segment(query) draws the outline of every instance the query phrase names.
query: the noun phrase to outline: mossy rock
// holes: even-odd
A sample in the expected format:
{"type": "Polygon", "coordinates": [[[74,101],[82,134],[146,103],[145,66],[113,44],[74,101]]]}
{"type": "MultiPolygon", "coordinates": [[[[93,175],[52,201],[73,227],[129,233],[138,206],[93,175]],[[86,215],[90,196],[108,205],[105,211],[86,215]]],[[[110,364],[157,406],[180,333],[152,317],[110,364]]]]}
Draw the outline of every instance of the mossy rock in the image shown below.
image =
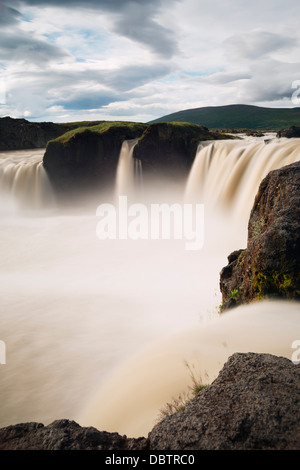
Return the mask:
{"type": "Polygon", "coordinates": [[[43,161],[44,166],[55,190],[60,195],[66,195],[86,193],[103,190],[114,184],[117,166],[121,148],[123,141],[140,137],[144,131],[148,126],[142,123],[124,122],[105,122],[93,126],[85,127],[83,126],[69,131],[56,139],[49,142],[47,146],[43,161]]]}
{"type": "Polygon", "coordinates": [[[220,277],[220,287],[222,294],[222,302],[221,311],[241,304],[272,297],[294,300],[300,300],[300,161],[269,173],[266,178],[262,181],[255,199],[248,225],[248,240],[246,249],[237,251],[228,257],[228,265],[221,270],[220,277]]]}

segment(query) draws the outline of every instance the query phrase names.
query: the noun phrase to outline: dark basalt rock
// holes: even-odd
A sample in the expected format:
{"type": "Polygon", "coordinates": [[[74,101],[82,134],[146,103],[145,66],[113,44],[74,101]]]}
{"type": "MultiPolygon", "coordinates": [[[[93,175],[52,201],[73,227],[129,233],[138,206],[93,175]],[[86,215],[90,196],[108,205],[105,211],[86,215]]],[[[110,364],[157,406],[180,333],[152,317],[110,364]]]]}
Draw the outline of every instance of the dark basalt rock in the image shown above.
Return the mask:
{"type": "Polygon", "coordinates": [[[121,148],[123,141],[133,139],[140,137],[143,131],[148,126],[140,124],[132,127],[125,125],[112,126],[103,132],[100,128],[87,128],[83,130],[79,130],[69,137],[55,140],[49,142],[44,156],[43,163],[54,189],[59,193],[69,195],[95,191],[105,189],[113,184],[115,180],[117,167],[121,148]]]}
{"type": "Polygon", "coordinates": [[[277,132],[277,136],[278,138],[282,137],[289,138],[299,138],[300,136],[300,127],[298,126],[290,126],[290,127],[280,130],[277,132]]]}
{"type": "Polygon", "coordinates": [[[150,449],[155,450],[282,450],[295,450],[300,448],[300,367],[283,357],[277,357],[267,354],[260,354],[250,353],[246,354],[236,353],[230,357],[217,378],[212,384],[201,391],[193,400],[186,405],[185,409],[166,418],[152,429],[149,435],[150,449]]]}
{"type": "Polygon", "coordinates": [[[10,426],[0,429],[0,450],[154,450],[162,451],[171,450],[300,450],[300,366],[295,364],[288,359],[267,354],[245,353],[235,353],[228,360],[213,383],[200,391],[182,410],[167,417],[155,426],[146,438],[128,438],[119,434],[100,431],[92,427],[82,427],[73,421],[65,420],[58,420],[47,426],[39,423],[27,423],[10,426]]]}
{"type": "Polygon", "coordinates": [[[220,287],[222,294],[222,310],[230,308],[240,304],[269,297],[281,297],[287,299],[300,299],[300,161],[274,171],[270,172],[260,185],[251,213],[248,226],[248,240],[246,249],[235,252],[228,257],[228,265],[220,272],[220,287]]]}
{"type": "Polygon", "coordinates": [[[224,139],[229,137],[217,132],[210,132],[206,127],[187,123],[160,123],[152,124],[144,133],[134,150],[134,157],[142,161],[143,176],[161,176],[169,179],[173,181],[175,177],[181,179],[187,177],[195,157],[198,144],[202,141],[224,139]]]}
{"type": "Polygon", "coordinates": [[[63,134],[67,131],[69,127],[61,124],[57,124],[49,122],[36,123],[30,122],[24,119],[14,119],[9,117],[0,118],[0,150],[6,151],[7,150],[18,150],[38,148],[45,148],[49,140],[54,139],[63,134]]]}
{"type": "Polygon", "coordinates": [[[0,429],[0,450],[147,450],[148,443],[145,438],[135,439],[129,439],[116,433],[101,432],[92,427],[82,427],[74,421],[64,419],[55,421],[46,427],[40,423],[23,423],[0,429]]]}
{"type": "Polygon", "coordinates": [[[43,162],[51,182],[56,192],[66,195],[97,191],[110,188],[114,185],[121,147],[124,140],[139,139],[134,151],[134,157],[142,162],[143,178],[152,175],[166,177],[172,182],[177,174],[181,179],[186,177],[194,159],[198,143],[202,140],[208,140],[226,138],[225,136],[217,133],[211,133],[208,129],[201,126],[182,123],[166,123],[149,125],[140,123],[108,122],[106,126],[96,126],[84,129],[79,129],[50,142],[47,147],[43,162]]]}

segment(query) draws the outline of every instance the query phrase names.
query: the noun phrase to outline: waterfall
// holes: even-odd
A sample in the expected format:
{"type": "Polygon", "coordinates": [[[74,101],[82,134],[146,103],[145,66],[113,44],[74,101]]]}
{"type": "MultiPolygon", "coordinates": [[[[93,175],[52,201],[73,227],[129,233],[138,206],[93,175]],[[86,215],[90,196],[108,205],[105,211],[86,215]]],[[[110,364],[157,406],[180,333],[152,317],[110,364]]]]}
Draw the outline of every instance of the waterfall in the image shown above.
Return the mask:
{"type": "Polygon", "coordinates": [[[141,190],[143,186],[143,178],[142,163],[140,159],[134,159],[134,181],[135,187],[141,190]]]}
{"type": "Polygon", "coordinates": [[[273,139],[269,141],[249,141],[245,140],[237,141],[216,141],[212,143],[206,142],[199,145],[194,162],[187,181],[185,193],[185,201],[203,203],[208,207],[220,208],[222,210],[229,210],[232,215],[249,217],[255,195],[262,179],[271,171],[300,160],[300,139],[273,139]]]}
{"type": "MultiPolygon", "coordinates": [[[[93,212],[71,207],[71,211],[29,211],[24,218],[21,210],[11,217],[9,209],[3,213],[8,201],[23,207],[43,209],[52,199],[52,190],[42,164],[43,151],[0,152],[1,248],[0,268],[1,284],[1,340],[5,342],[7,355],[5,365],[1,365],[0,384],[1,391],[0,426],[36,421],[47,424],[62,417],[77,421],[81,426],[91,426],[136,437],[146,435],[152,428],[160,408],[190,386],[190,377],[184,363],[194,364],[202,377],[213,380],[229,355],[235,352],[263,352],[290,357],[293,351],[291,346],[299,329],[299,306],[292,303],[269,302],[240,307],[221,316],[216,312],[220,303],[219,272],[227,263],[228,253],[246,246],[248,214],[260,182],[269,170],[300,160],[300,139],[275,139],[266,144],[262,141],[228,141],[204,142],[199,147],[183,194],[181,185],[173,192],[172,182],[164,184],[162,195],[153,183],[143,187],[142,201],[164,203],[188,200],[205,203],[205,242],[202,250],[191,252],[183,249],[181,240],[99,240],[96,235],[96,220],[93,212]]],[[[139,202],[136,190],[142,183],[142,164],[132,156],[136,140],[124,142],[121,150],[114,191],[127,195],[134,187],[133,202],[139,202]]]]}
{"type": "Polygon", "coordinates": [[[125,140],[122,145],[120,153],[118,165],[116,175],[116,193],[117,197],[123,195],[129,195],[133,193],[136,180],[136,176],[140,182],[141,176],[141,163],[139,160],[135,160],[133,157],[134,148],[138,141],[138,139],[134,139],[130,140],[125,140]]]}
{"type": "Polygon", "coordinates": [[[33,151],[29,154],[21,151],[11,152],[4,152],[0,154],[0,188],[1,202],[2,206],[10,209],[14,208],[30,210],[40,209],[53,206],[54,202],[54,195],[46,172],[42,162],[43,152],[39,151],[33,151]]]}

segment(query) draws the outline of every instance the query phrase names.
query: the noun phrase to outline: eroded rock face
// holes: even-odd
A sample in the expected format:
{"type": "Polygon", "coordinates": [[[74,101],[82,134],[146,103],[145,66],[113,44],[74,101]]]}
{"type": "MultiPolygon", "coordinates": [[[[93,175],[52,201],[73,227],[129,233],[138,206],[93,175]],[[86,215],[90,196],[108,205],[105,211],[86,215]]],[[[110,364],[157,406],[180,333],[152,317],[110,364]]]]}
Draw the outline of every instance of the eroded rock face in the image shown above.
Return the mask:
{"type": "Polygon", "coordinates": [[[49,142],[43,160],[44,167],[56,192],[62,194],[70,195],[82,192],[101,190],[114,184],[121,147],[123,141],[137,138],[141,135],[146,125],[135,129],[129,127],[124,125],[112,127],[105,132],[97,132],[92,129],[86,129],[82,132],[76,133],[65,141],[61,141],[60,139],[49,142]]]}
{"type": "Polygon", "coordinates": [[[207,128],[203,126],[184,123],[157,123],[150,125],[134,149],[134,157],[142,161],[143,173],[144,176],[159,176],[166,177],[171,180],[175,178],[186,178],[189,172],[195,157],[198,145],[201,141],[227,138],[216,132],[210,132],[207,128]]]}
{"type": "Polygon", "coordinates": [[[204,389],[187,405],[185,409],[166,418],[159,424],[155,426],[149,435],[150,449],[155,450],[245,450],[300,449],[300,367],[285,358],[277,357],[267,354],[237,354],[230,357],[217,378],[211,385],[204,389]]]}
{"type": "Polygon", "coordinates": [[[228,257],[228,265],[220,272],[220,286],[223,301],[222,308],[226,309],[244,303],[269,297],[280,297],[288,299],[300,299],[300,161],[269,173],[261,183],[251,213],[248,226],[248,240],[246,249],[236,251],[228,257]]]}
{"type": "Polygon", "coordinates": [[[17,150],[39,148],[44,148],[49,140],[54,139],[66,132],[68,128],[62,125],[49,122],[41,123],[33,123],[23,119],[15,119],[8,117],[0,118],[0,150],[17,150]]]}
{"type": "Polygon", "coordinates": [[[227,137],[217,133],[211,133],[206,127],[182,123],[162,123],[150,125],[139,123],[127,123],[113,123],[107,130],[97,126],[84,129],[79,129],[74,133],[66,134],[61,138],[49,142],[44,156],[43,163],[54,189],[61,194],[74,194],[97,191],[110,188],[114,185],[121,147],[124,140],[139,139],[134,151],[134,157],[142,162],[143,177],[152,176],[165,178],[172,182],[178,175],[182,181],[186,178],[196,154],[197,146],[201,140],[209,140],[227,137]]]}

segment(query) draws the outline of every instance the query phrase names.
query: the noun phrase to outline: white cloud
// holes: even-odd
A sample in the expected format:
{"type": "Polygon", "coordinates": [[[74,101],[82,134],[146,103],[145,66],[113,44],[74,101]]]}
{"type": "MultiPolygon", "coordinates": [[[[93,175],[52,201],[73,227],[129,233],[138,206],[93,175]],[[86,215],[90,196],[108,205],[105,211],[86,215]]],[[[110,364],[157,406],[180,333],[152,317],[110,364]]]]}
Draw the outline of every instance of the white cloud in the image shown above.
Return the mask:
{"type": "Polygon", "coordinates": [[[298,0],[286,0],[284,6],[280,0],[254,0],[247,4],[239,0],[218,1],[190,0],[88,0],[84,2],[80,0],[11,0],[3,4],[0,14],[0,80],[6,84],[6,103],[0,107],[1,115],[26,116],[34,120],[52,120],[111,119],[131,116],[131,120],[147,121],[178,110],[206,106],[237,103],[258,104],[266,106],[293,106],[289,99],[292,95],[291,82],[300,79],[299,54],[300,35],[298,24],[300,9],[298,0]]]}

